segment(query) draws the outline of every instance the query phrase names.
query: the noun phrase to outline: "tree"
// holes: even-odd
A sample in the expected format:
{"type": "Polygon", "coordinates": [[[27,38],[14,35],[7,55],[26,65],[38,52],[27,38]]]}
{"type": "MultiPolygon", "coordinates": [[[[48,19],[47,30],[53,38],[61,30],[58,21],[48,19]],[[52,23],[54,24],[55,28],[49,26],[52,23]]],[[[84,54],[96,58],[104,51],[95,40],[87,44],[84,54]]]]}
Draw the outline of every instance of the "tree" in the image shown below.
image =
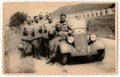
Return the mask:
{"type": "Polygon", "coordinates": [[[22,25],[27,18],[27,14],[26,14],[22,12],[17,12],[13,14],[10,19],[9,26],[11,27],[15,26],[13,27],[20,27],[20,25],[22,25]]]}

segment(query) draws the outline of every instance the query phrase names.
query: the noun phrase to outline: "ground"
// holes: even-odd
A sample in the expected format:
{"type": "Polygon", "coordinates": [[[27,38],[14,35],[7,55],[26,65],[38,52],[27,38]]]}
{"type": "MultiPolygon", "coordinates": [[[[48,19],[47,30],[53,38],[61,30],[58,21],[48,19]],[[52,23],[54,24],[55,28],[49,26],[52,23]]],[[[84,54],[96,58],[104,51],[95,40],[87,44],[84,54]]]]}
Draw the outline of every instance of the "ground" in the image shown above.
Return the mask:
{"type": "Polygon", "coordinates": [[[46,64],[47,61],[44,58],[41,60],[36,59],[31,57],[32,56],[26,57],[21,59],[20,57],[20,53],[21,52],[17,51],[12,50],[12,51],[9,55],[9,72],[16,73],[21,72],[19,73],[24,73],[24,72],[28,73],[45,74],[111,74],[116,73],[117,66],[115,62],[117,61],[116,56],[117,56],[116,54],[117,52],[115,50],[115,40],[108,39],[104,38],[99,38],[101,39],[105,42],[106,48],[106,54],[104,60],[100,62],[86,63],[76,63],[76,65],[73,61],[73,64],[62,65],[58,63],[52,64],[53,65],[49,64],[46,64]]]}
{"type": "Polygon", "coordinates": [[[57,63],[53,65],[49,65],[45,64],[45,60],[35,60],[34,59],[35,63],[36,70],[39,70],[36,72],[43,74],[98,74],[103,73],[101,74],[111,73],[115,73],[115,68],[116,70],[115,65],[116,67],[115,62],[115,41],[113,40],[102,38],[102,41],[103,39],[106,45],[106,54],[104,60],[100,62],[88,63],[82,64],[76,63],[78,64],[74,64],[68,65],[70,64],[65,65],[61,65],[57,63]],[[42,68],[39,66],[43,66],[42,68]]]}

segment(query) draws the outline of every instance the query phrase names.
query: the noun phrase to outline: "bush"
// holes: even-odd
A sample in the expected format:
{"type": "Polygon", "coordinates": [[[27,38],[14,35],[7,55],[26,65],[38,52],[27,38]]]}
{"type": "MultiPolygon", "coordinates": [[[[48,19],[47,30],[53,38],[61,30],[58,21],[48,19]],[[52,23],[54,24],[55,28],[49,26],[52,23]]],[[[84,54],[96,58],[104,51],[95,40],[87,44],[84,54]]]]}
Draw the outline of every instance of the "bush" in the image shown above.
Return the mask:
{"type": "Polygon", "coordinates": [[[9,26],[11,27],[15,26],[13,27],[18,27],[24,23],[24,22],[27,18],[27,14],[26,14],[22,12],[17,12],[13,14],[10,19],[9,26]]]}

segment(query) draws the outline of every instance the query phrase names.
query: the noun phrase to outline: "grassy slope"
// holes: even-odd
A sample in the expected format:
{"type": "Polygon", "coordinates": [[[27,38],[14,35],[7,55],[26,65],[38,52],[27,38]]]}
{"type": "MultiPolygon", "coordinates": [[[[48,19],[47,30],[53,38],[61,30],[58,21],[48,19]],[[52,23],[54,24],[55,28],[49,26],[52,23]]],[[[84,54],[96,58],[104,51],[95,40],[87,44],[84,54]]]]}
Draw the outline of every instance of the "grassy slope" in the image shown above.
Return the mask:
{"type": "Polygon", "coordinates": [[[71,14],[83,11],[88,10],[96,10],[107,9],[109,6],[110,5],[112,4],[78,4],[76,5],[70,5],[64,6],[59,8],[53,12],[55,15],[58,15],[62,13],[69,14],[71,14]]]}
{"type": "Polygon", "coordinates": [[[98,36],[110,38],[114,38],[115,32],[115,15],[105,15],[107,16],[96,17],[92,19],[87,20],[89,21],[89,30],[90,32],[94,32],[97,33],[98,36]]]}

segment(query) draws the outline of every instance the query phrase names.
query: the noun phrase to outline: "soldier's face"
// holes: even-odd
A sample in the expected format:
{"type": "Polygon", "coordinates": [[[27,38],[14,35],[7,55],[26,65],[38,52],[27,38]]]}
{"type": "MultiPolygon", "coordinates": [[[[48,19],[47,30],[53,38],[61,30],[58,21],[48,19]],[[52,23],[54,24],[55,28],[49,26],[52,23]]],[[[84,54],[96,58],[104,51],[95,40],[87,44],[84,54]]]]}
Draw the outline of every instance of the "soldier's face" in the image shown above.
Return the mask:
{"type": "Polygon", "coordinates": [[[42,20],[43,18],[43,16],[41,15],[39,15],[39,19],[42,20]]]}
{"type": "Polygon", "coordinates": [[[49,17],[48,20],[49,22],[53,22],[53,18],[51,17],[49,17]]]}
{"type": "Polygon", "coordinates": [[[30,24],[32,23],[32,19],[28,18],[30,19],[27,19],[27,23],[30,24]]]}
{"type": "Polygon", "coordinates": [[[65,21],[66,19],[66,17],[65,16],[61,16],[60,19],[61,21],[65,21]]]}
{"type": "Polygon", "coordinates": [[[39,21],[39,17],[37,17],[33,20],[38,21],[39,21]]]}

